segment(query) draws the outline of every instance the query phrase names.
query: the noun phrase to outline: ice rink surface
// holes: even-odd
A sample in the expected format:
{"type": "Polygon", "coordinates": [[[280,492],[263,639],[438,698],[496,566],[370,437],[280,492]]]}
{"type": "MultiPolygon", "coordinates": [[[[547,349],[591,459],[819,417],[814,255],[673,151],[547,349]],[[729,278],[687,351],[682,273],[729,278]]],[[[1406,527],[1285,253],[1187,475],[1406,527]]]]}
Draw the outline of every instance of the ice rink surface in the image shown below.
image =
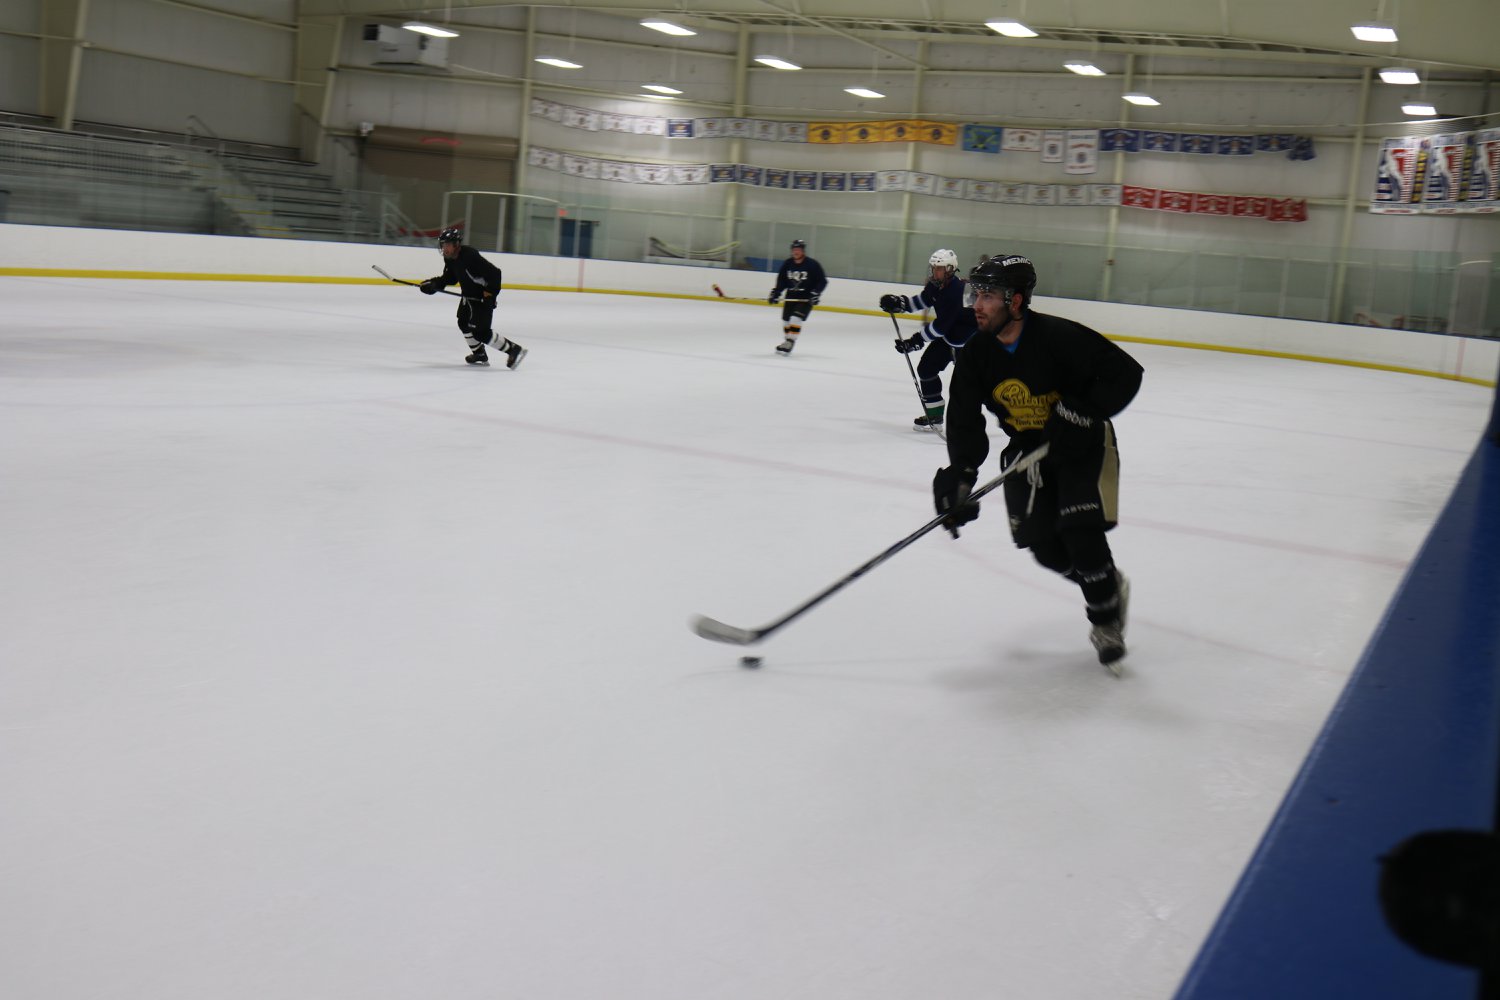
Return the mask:
{"type": "Polygon", "coordinates": [[[1140,396],[1119,420],[1122,525],[1110,538],[1133,589],[1126,677],[1114,680],[1094,660],[1078,593],[1011,546],[998,498],[957,542],[935,532],[752,651],[704,642],[685,625],[694,612],[750,628],[774,619],[928,520],[941,440],[910,430],[917,398],[886,319],[815,312],[792,358],[775,357],[780,314],[764,306],[506,291],[496,324],[531,350],[520,370],[466,368],[450,299],[394,287],[0,278],[0,980],[17,1000],[860,1000],[1168,997],[1197,949],[1478,438],[1493,390],[1408,375],[1127,343],[1147,371],[1140,396]],[[742,651],[766,657],[759,672],[736,666],[742,651]]]}

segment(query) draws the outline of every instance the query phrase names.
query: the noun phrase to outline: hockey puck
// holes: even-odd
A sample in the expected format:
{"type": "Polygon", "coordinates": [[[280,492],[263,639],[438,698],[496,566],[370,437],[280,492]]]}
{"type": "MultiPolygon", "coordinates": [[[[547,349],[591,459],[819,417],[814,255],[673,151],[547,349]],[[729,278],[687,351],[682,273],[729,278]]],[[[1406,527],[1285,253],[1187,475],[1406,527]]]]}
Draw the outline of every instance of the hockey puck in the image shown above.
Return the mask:
{"type": "Polygon", "coordinates": [[[762,658],[755,656],[742,656],[739,662],[742,667],[753,669],[758,668],[762,665],[762,658]]]}

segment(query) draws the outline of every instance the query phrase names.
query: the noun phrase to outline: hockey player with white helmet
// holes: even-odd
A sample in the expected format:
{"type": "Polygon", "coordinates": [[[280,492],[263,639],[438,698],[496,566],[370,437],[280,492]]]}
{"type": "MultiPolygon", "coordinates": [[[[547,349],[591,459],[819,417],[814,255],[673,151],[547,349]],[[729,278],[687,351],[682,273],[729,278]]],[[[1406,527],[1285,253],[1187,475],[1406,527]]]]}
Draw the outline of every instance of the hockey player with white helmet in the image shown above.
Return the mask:
{"type": "Polygon", "coordinates": [[[929,280],[917,294],[910,296],[892,293],[881,296],[879,307],[892,315],[932,309],[935,317],[909,338],[897,342],[896,349],[903,354],[924,350],[917,368],[921,398],[925,413],[914,420],[914,430],[939,430],[943,423],[945,407],[941,374],[953,360],[955,349],[962,346],[975,331],[973,311],[964,304],[965,280],[956,274],[958,263],[956,253],[950,249],[938,249],[929,257],[929,280]]]}

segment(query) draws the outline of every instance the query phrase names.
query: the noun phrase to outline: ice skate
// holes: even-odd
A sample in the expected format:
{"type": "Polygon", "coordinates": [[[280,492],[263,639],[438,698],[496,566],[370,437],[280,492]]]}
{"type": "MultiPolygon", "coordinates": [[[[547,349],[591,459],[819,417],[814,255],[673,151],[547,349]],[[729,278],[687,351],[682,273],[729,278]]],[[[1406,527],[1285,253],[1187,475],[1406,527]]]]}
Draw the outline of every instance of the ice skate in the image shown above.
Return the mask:
{"type": "Polygon", "coordinates": [[[929,407],[924,415],[917,418],[913,421],[913,429],[919,431],[941,431],[945,407],[940,405],[936,407],[929,407]]]}
{"type": "Polygon", "coordinates": [[[786,338],[782,343],[775,348],[777,352],[783,355],[789,355],[795,346],[795,340],[791,338],[786,338]]]}
{"type": "Polygon", "coordinates": [[[518,367],[528,352],[527,350],[513,341],[507,340],[507,345],[504,352],[507,356],[507,368],[513,370],[518,367]]]}
{"type": "Polygon", "coordinates": [[[1116,676],[1121,676],[1123,672],[1120,662],[1127,653],[1124,637],[1128,611],[1129,580],[1116,569],[1118,596],[1118,608],[1115,616],[1107,621],[1093,624],[1090,639],[1097,652],[1099,661],[1116,676]]]}
{"type": "Polygon", "coordinates": [[[489,362],[484,345],[479,345],[474,348],[474,351],[465,358],[466,363],[470,365],[483,366],[488,366],[489,362]]]}

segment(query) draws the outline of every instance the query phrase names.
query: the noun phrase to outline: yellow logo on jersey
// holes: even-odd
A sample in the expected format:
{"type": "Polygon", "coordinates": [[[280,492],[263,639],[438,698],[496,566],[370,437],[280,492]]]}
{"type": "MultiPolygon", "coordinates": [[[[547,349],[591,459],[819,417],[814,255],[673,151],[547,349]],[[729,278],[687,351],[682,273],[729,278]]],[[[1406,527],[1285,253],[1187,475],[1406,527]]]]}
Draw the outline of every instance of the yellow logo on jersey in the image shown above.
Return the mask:
{"type": "Polygon", "coordinates": [[[1007,379],[995,387],[992,394],[995,401],[1007,409],[1009,416],[1004,420],[1019,432],[1041,428],[1050,415],[1052,406],[1060,397],[1060,393],[1054,391],[1041,396],[1034,396],[1026,384],[1016,379],[1007,379]]]}

